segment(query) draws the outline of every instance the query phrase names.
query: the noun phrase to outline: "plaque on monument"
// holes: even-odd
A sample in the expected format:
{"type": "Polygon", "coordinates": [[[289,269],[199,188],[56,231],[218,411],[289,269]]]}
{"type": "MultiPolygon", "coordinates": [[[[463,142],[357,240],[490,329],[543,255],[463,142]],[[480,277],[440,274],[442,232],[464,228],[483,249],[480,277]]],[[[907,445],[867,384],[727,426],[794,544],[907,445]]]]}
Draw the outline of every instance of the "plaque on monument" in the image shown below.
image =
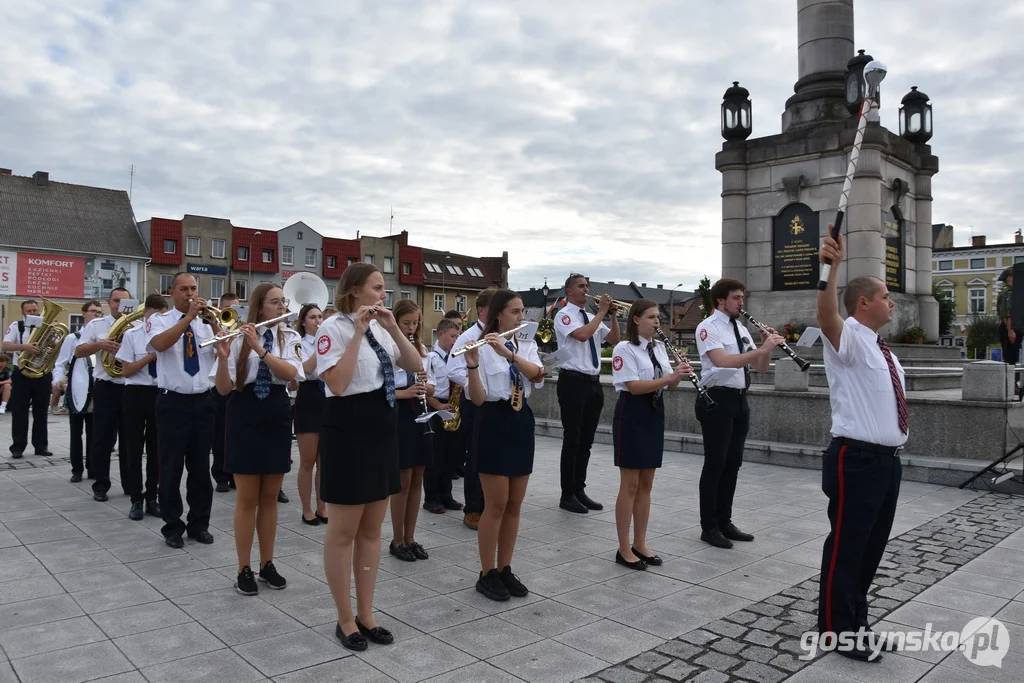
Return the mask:
{"type": "Polygon", "coordinates": [[[816,288],[819,269],[819,214],[800,202],[788,206],[773,219],[773,291],[807,290],[816,288]]]}
{"type": "Polygon", "coordinates": [[[898,207],[894,206],[887,211],[883,210],[882,217],[882,236],[884,243],[885,257],[885,282],[889,292],[904,292],[904,283],[902,227],[904,222],[902,214],[898,207]]]}

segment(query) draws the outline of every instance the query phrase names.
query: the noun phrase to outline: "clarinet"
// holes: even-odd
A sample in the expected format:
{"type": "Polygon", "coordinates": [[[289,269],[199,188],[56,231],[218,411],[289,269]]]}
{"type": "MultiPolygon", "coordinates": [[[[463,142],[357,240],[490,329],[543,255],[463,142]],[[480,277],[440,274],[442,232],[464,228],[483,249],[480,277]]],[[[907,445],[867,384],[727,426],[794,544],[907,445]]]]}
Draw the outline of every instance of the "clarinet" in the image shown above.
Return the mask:
{"type": "MultiPolygon", "coordinates": [[[[807,371],[812,363],[798,356],[789,346],[784,340],[778,346],[783,352],[797,364],[801,371],[807,371]]],[[[756,320],[747,312],[741,308],[740,313],[764,334],[768,335],[772,333],[766,326],[756,320]]]]}
{"type": "MultiPolygon", "coordinates": [[[[420,394],[420,399],[423,411],[423,414],[430,412],[425,391],[423,394],[420,394]]],[[[430,424],[430,419],[423,423],[425,424],[424,436],[434,434],[430,424]]],[[[421,376],[426,379],[425,373],[418,372],[413,375],[413,383],[417,383],[421,376]]],[[[408,337],[415,347],[416,345],[414,335],[410,334],[408,337]]]]}
{"type": "MultiPolygon", "coordinates": [[[[717,405],[708,393],[707,388],[700,386],[699,379],[694,373],[687,377],[697,391],[699,397],[703,399],[708,409],[712,409],[717,405]]],[[[664,344],[667,350],[674,358],[677,364],[686,363],[688,364],[686,360],[670,342],[666,334],[658,327],[655,332],[659,338],[664,344]]]]}

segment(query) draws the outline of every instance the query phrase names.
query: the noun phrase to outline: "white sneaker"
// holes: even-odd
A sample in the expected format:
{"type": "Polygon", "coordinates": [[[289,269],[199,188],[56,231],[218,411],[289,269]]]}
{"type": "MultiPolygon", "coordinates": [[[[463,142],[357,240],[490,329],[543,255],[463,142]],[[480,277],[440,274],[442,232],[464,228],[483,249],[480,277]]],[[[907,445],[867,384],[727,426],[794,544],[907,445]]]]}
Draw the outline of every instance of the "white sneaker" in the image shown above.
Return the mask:
{"type": "Polygon", "coordinates": [[[5,414],[6,412],[6,406],[4,405],[5,406],[0,406],[0,414],[5,414]]]}

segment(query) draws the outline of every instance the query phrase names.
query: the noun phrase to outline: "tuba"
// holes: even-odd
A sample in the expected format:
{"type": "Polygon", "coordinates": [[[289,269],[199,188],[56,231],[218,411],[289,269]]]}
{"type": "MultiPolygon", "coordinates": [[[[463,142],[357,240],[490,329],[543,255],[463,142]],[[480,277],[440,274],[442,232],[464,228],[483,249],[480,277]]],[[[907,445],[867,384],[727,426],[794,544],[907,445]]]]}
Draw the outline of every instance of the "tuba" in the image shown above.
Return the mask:
{"type": "Polygon", "coordinates": [[[41,297],[43,304],[43,324],[33,331],[27,343],[39,345],[39,353],[23,352],[19,359],[19,369],[24,376],[35,379],[42,377],[52,371],[64,340],[69,333],[69,328],[63,323],[53,321],[57,315],[66,310],[60,305],[41,297]]]}
{"type": "MultiPolygon", "coordinates": [[[[145,313],[144,310],[138,310],[130,314],[122,315],[119,319],[115,321],[110,330],[107,338],[119,344],[121,343],[125,332],[138,320],[142,319],[145,313]]],[[[107,351],[102,351],[100,361],[105,371],[112,377],[122,377],[121,361],[116,359],[116,353],[112,353],[107,351]]]]}
{"type": "Polygon", "coordinates": [[[459,405],[462,388],[460,384],[454,382],[450,382],[449,398],[447,402],[454,417],[448,420],[443,420],[444,431],[455,432],[459,430],[461,423],[461,417],[459,405]]]}

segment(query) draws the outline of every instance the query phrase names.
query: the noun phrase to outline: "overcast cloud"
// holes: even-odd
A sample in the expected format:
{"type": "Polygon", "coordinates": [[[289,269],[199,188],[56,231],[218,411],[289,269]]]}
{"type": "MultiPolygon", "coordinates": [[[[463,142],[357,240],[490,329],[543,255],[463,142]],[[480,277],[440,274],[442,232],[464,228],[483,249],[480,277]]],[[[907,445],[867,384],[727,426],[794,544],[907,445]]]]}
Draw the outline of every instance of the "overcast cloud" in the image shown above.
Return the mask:
{"type": "MultiPolygon", "coordinates": [[[[53,180],[128,189],[130,165],[135,164],[133,204],[138,220],[194,214],[229,218],[237,226],[276,229],[301,220],[329,237],[388,234],[389,207],[394,204],[394,231],[407,229],[417,245],[479,255],[509,254],[513,287],[560,282],[571,267],[597,279],[695,286],[701,275],[720,271],[720,175],[715,169],[721,96],[734,79],[752,91],[755,137],[779,133],[782,110],[797,77],[796,4],[793,0],[663,1],[544,0],[468,1],[310,0],[299,2],[128,0],[4,0],[0,6],[0,162],[22,176],[48,169],[53,180]]],[[[896,130],[899,99],[915,84],[931,97],[936,111],[933,147],[942,168],[934,183],[934,220],[956,225],[958,246],[968,240],[970,226],[993,241],[1010,240],[1024,209],[1022,141],[1024,2],[943,0],[856,0],[856,43],[890,67],[883,89],[883,125],[896,130]]]]}

